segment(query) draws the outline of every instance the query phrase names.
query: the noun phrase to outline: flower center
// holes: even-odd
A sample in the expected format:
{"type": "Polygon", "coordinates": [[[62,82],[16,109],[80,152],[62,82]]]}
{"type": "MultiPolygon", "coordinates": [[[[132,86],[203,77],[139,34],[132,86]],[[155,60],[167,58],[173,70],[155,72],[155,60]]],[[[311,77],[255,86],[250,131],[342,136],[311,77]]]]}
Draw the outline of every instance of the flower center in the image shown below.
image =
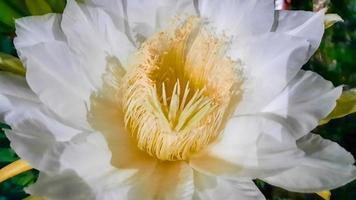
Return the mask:
{"type": "Polygon", "coordinates": [[[123,98],[122,103],[125,126],[137,143],[138,148],[161,160],[186,160],[191,155],[204,148],[218,136],[231,109],[236,104],[240,91],[241,82],[237,76],[236,63],[224,57],[224,41],[218,39],[212,35],[202,26],[197,18],[190,18],[175,29],[159,33],[144,43],[136,55],[136,62],[132,71],[125,75],[122,87],[123,98]]]}

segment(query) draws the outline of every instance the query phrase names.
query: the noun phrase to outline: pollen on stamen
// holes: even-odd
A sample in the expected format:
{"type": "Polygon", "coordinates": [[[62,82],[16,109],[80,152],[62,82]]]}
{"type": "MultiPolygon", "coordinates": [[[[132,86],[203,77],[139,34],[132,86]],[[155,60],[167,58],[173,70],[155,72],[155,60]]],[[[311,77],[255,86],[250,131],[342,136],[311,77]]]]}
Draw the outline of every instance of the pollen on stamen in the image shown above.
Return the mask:
{"type": "Polygon", "coordinates": [[[171,161],[178,160],[187,160],[190,156],[204,148],[217,138],[224,125],[226,117],[230,114],[229,109],[238,103],[237,98],[240,94],[241,81],[236,70],[237,64],[224,56],[224,40],[220,40],[203,28],[197,18],[190,18],[175,29],[161,32],[144,43],[136,55],[136,63],[125,77],[122,86],[122,103],[125,125],[129,133],[135,139],[138,148],[159,159],[171,161]]]}

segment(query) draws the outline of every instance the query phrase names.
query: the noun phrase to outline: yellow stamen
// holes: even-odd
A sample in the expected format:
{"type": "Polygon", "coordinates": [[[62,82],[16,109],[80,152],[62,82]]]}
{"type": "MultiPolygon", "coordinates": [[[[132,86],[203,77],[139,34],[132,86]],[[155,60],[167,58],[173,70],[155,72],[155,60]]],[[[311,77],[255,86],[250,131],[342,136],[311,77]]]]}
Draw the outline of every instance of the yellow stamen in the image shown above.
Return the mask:
{"type": "Polygon", "coordinates": [[[125,126],[136,141],[138,148],[161,160],[187,160],[191,154],[198,152],[218,136],[224,124],[226,116],[230,114],[227,110],[232,106],[240,93],[241,80],[236,70],[237,63],[225,57],[225,41],[217,38],[201,26],[200,21],[196,18],[191,18],[175,29],[160,33],[144,43],[136,55],[136,62],[131,71],[126,74],[122,84],[121,92],[125,126]]]}
{"type": "Polygon", "coordinates": [[[1,169],[0,170],[0,183],[4,181],[17,175],[32,169],[32,167],[26,161],[22,160],[18,160],[6,166],[1,169]]]}

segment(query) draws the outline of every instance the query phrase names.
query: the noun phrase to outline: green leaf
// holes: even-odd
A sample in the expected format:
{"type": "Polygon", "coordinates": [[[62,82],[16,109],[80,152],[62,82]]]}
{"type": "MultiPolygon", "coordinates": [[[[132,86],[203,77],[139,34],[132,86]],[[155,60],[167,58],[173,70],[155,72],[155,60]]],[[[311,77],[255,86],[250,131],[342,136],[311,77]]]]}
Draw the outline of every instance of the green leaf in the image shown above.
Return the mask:
{"type": "Polygon", "coordinates": [[[27,9],[25,2],[25,0],[4,0],[2,1],[6,1],[8,5],[15,9],[16,11],[20,13],[24,16],[30,15],[29,11],[27,9]]]}
{"type": "Polygon", "coordinates": [[[25,76],[25,69],[22,64],[20,60],[17,58],[13,56],[6,54],[0,52],[0,70],[1,70],[14,73],[15,74],[25,76]]]}
{"type": "Polygon", "coordinates": [[[15,28],[14,30],[14,27],[10,27],[10,26],[3,24],[5,23],[0,22],[0,33],[10,33],[14,32],[15,28]]]}
{"type": "Polygon", "coordinates": [[[25,2],[27,6],[28,9],[32,15],[41,15],[53,12],[49,4],[44,0],[25,0],[25,2]]]}
{"type": "Polygon", "coordinates": [[[319,123],[321,125],[328,123],[330,120],[343,117],[345,116],[356,112],[356,88],[350,90],[343,92],[343,93],[337,101],[336,107],[334,109],[330,114],[319,123]]]}
{"type": "Polygon", "coordinates": [[[47,0],[48,3],[51,7],[54,12],[58,13],[62,13],[64,9],[66,3],[65,0],[47,0]]]}
{"type": "Polygon", "coordinates": [[[0,148],[0,162],[12,162],[18,159],[18,158],[13,150],[9,148],[0,148]]]}
{"type": "Polygon", "coordinates": [[[18,18],[22,17],[22,15],[9,6],[5,1],[1,0],[0,1],[0,22],[1,22],[11,27],[14,27],[15,23],[15,19],[18,18]]]}
{"type": "Polygon", "coordinates": [[[35,182],[36,178],[37,178],[35,173],[32,171],[34,170],[26,172],[25,172],[16,176],[12,178],[11,179],[12,182],[17,185],[26,186],[34,182],[35,182]]]}

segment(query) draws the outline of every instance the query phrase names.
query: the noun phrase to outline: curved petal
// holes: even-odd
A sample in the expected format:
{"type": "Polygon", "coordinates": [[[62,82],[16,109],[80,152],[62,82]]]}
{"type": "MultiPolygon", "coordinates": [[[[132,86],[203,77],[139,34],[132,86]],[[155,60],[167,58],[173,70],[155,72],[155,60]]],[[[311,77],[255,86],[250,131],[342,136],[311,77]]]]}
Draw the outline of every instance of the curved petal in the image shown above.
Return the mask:
{"type": "Polygon", "coordinates": [[[64,10],[61,25],[63,31],[67,39],[68,45],[72,55],[76,60],[76,65],[80,67],[88,78],[91,84],[97,89],[101,88],[102,84],[102,74],[106,71],[107,58],[111,56],[117,56],[114,47],[118,45],[121,49],[119,54],[124,53],[117,58],[126,58],[126,55],[130,52],[131,47],[125,37],[127,37],[115,28],[111,19],[106,13],[99,8],[91,8],[83,6],[83,10],[74,0],[69,0],[64,10]],[[109,38],[116,38],[122,41],[108,41],[109,38]]]}
{"type": "Polygon", "coordinates": [[[86,16],[90,22],[92,27],[96,30],[99,35],[96,37],[102,38],[109,48],[110,49],[104,49],[105,53],[109,54],[111,56],[116,57],[120,62],[124,68],[127,68],[127,64],[130,56],[136,49],[133,45],[129,40],[128,36],[125,35],[124,30],[118,29],[116,25],[110,16],[102,9],[96,7],[92,7],[84,5],[81,5],[81,9],[86,16]]]}
{"type": "Polygon", "coordinates": [[[194,186],[195,184],[194,198],[192,199],[199,200],[214,200],[218,199],[231,200],[265,200],[265,198],[251,179],[243,178],[238,179],[234,180],[230,180],[219,177],[210,176],[194,171],[194,186]]]}
{"type": "Polygon", "coordinates": [[[221,137],[216,143],[210,145],[206,151],[202,152],[195,156],[190,161],[190,165],[195,169],[206,174],[222,176],[227,178],[242,177],[249,177],[253,178],[269,176],[280,173],[282,171],[289,169],[299,162],[303,156],[303,152],[298,149],[294,139],[289,131],[287,124],[272,116],[246,116],[242,117],[235,117],[229,120],[221,137]]]}
{"type": "Polygon", "coordinates": [[[32,106],[23,107],[22,109],[15,109],[7,113],[4,119],[12,128],[11,130],[5,130],[6,135],[11,142],[11,146],[21,158],[27,160],[34,167],[39,169],[46,154],[57,141],[65,141],[69,140],[80,132],[79,131],[63,124],[55,119],[53,115],[41,107],[37,107],[32,105],[32,106]]]}
{"type": "Polygon", "coordinates": [[[112,19],[112,20],[114,24],[121,32],[125,32],[124,8],[123,1],[118,1],[120,0],[115,1],[111,0],[86,0],[85,3],[87,5],[95,7],[98,7],[108,13],[112,19]]]}
{"type": "Polygon", "coordinates": [[[20,18],[15,21],[16,25],[16,36],[14,40],[14,44],[18,50],[24,47],[35,45],[41,43],[56,41],[64,41],[65,38],[60,28],[61,15],[57,14],[51,14],[47,14],[42,16],[32,16],[28,17],[20,18]]]}
{"type": "Polygon", "coordinates": [[[125,181],[136,173],[136,170],[116,170],[110,163],[111,153],[107,147],[105,139],[98,133],[84,133],[78,135],[69,141],[62,142],[58,142],[52,146],[52,148],[48,151],[42,164],[40,170],[50,174],[61,174],[68,170],[73,171],[82,181],[86,183],[91,190],[94,191],[95,199],[111,199],[110,196],[118,193],[124,196],[127,194],[128,188],[130,186],[124,185],[125,181]]]}
{"type": "Polygon", "coordinates": [[[94,200],[95,198],[94,193],[86,183],[74,172],[70,170],[66,170],[61,173],[55,174],[49,174],[41,172],[38,179],[37,179],[36,183],[25,189],[26,192],[32,195],[44,197],[53,200],[73,199],[80,200],[94,200]]]}
{"type": "Polygon", "coordinates": [[[217,0],[199,0],[199,9],[201,16],[208,19],[208,20],[216,30],[219,33],[225,33],[232,36],[246,36],[260,34],[268,32],[271,30],[274,19],[274,0],[251,0],[247,1],[243,0],[227,0],[223,1],[217,0]]]}
{"type": "Polygon", "coordinates": [[[355,161],[351,154],[346,151],[336,143],[324,139],[318,135],[310,134],[297,141],[298,147],[302,149],[306,153],[306,157],[294,167],[279,174],[262,179],[269,183],[295,192],[318,192],[324,190],[330,190],[341,186],[355,179],[356,177],[356,167],[353,165],[355,161]]]}
{"type": "Polygon", "coordinates": [[[304,38],[311,43],[311,48],[308,55],[309,56],[308,60],[312,56],[319,46],[325,29],[324,27],[325,9],[323,9],[318,12],[298,11],[290,11],[284,10],[276,11],[275,26],[273,31],[280,32],[294,36],[304,38]]]}
{"type": "Polygon", "coordinates": [[[90,128],[86,120],[86,103],[88,102],[91,89],[86,79],[76,66],[74,65],[73,60],[69,54],[67,46],[62,42],[52,41],[54,42],[40,43],[36,45],[18,49],[21,58],[27,68],[26,78],[32,90],[38,95],[40,99],[45,105],[56,113],[70,124],[75,127],[86,129],[90,128]]]}
{"type": "Polygon", "coordinates": [[[45,108],[40,102],[36,96],[29,88],[26,83],[25,78],[5,73],[0,75],[0,114],[2,119],[13,128],[10,130],[5,130],[7,136],[11,142],[11,146],[20,156],[22,158],[30,162],[32,166],[37,167],[42,164],[41,163],[45,154],[55,141],[63,141],[68,140],[78,133],[78,130],[68,127],[58,120],[56,116],[45,108]]]}
{"type": "Polygon", "coordinates": [[[193,177],[193,171],[186,163],[182,162],[177,162],[173,163],[167,162],[157,162],[156,166],[148,173],[139,174],[139,176],[135,179],[131,180],[134,187],[130,190],[129,195],[130,198],[139,200],[140,199],[146,199],[153,200],[158,199],[171,200],[188,200],[192,198],[194,192],[193,177]]]}
{"type": "Polygon", "coordinates": [[[106,71],[107,58],[111,56],[117,57],[122,62],[126,60],[128,54],[134,49],[128,40],[125,34],[116,29],[111,19],[104,11],[99,8],[92,8],[83,4],[81,8],[74,0],[69,0],[62,16],[61,27],[66,37],[69,48],[71,50],[72,56],[76,58],[76,65],[80,66],[90,81],[97,90],[102,87],[102,74],[106,71]]]}
{"type": "Polygon", "coordinates": [[[267,33],[259,36],[233,40],[232,45],[229,50],[228,55],[234,60],[240,60],[242,65],[243,83],[243,96],[235,111],[235,115],[250,114],[259,112],[266,106],[282,91],[298,72],[307,61],[307,55],[311,44],[304,39],[280,33],[267,33]]]}
{"type": "Polygon", "coordinates": [[[65,42],[65,37],[60,29],[61,16],[54,14],[47,14],[49,15],[22,18],[16,21],[16,30],[17,36],[14,41],[16,47],[19,55],[27,68],[27,80],[32,90],[36,92],[42,102],[54,111],[60,116],[66,119],[74,124],[78,127],[87,128],[88,126],[85,120],[85,103],[88,99],[90,94],[91,86],[87,79],[79,68],[74,65],[73,59],[69,52],[69,49],[65,42]],[[43,84],[45,82],[48,84],[43,84]]]}
{"type": "Polygon", "coordinates": [[[286,120],[289,126],[293,128],[293,136],[297,139],[307,134],[315,128],[319,124],[320,120],[327,116],[333,109],[336,105],[336,101],[340,96],[342,92],[342,87],[335,88],[331,82],[324,79],[317,74],[310,71],[305,71],[301,70],[297,75],[288,85],[267,107],[263,109],[263,112],[268,113],[272,113],[286,120]]]}
{"type": "MultiPolygon", "coordinates": [[[[2,99],[11,98],[19,100],[26,102],[27,101],[35,103],[41,103],[36,95],[36,94],[31,91],[25,79],[21,76],[15,75],[11,73],[4,72],[0,72],[0,94],[5,97],[2,99]]],[[[3,101],[1,102],[5,103],[1,105],[1,107],[0,111],[2,112],[8,110],[10,110],[10,107],[6,107],[3,105],[7,102],[3,101]]],[[[12,106],[11,109],[16,107],[12,106]]],[[[9,101],[10,104],[13,101],[9,101]]],[[[18,106],[20,105],[15,105],[18,106]]]]}
{"type": "Polygon", "coordinates": [[[104,200],[119,199],[190,199],[193,192],[192,179],[192,171],[189,166],[184,163],[176,163],[154,162],[146,163],[142,168],[120,169],[113,167],[110,162],[111,158],[111,154],[104,139],[100,134],[94,133],[90,133],[77,136],[70,141],[56,144],[48,154],[46,162],[43,166],[43,171],[53,173],[61,173],[67,170],[73,170],[95,193],[95,198],[104,200]]]}
{"type": "Polygon", "coordinates": [[[134,39],[138,44],[143,41],[154,33],[167,26],[170,22],[174,20],[174,17],[180,16],[187,17],[185,16],[197,15],[194,5],[192,0],[175,0],[171,1],[159,0],[148,0],[144,1],[140,0],[126,0],[124,6],[125,13],[127,16],[128,25],[132,34],[134,35],[134,39]]]}

